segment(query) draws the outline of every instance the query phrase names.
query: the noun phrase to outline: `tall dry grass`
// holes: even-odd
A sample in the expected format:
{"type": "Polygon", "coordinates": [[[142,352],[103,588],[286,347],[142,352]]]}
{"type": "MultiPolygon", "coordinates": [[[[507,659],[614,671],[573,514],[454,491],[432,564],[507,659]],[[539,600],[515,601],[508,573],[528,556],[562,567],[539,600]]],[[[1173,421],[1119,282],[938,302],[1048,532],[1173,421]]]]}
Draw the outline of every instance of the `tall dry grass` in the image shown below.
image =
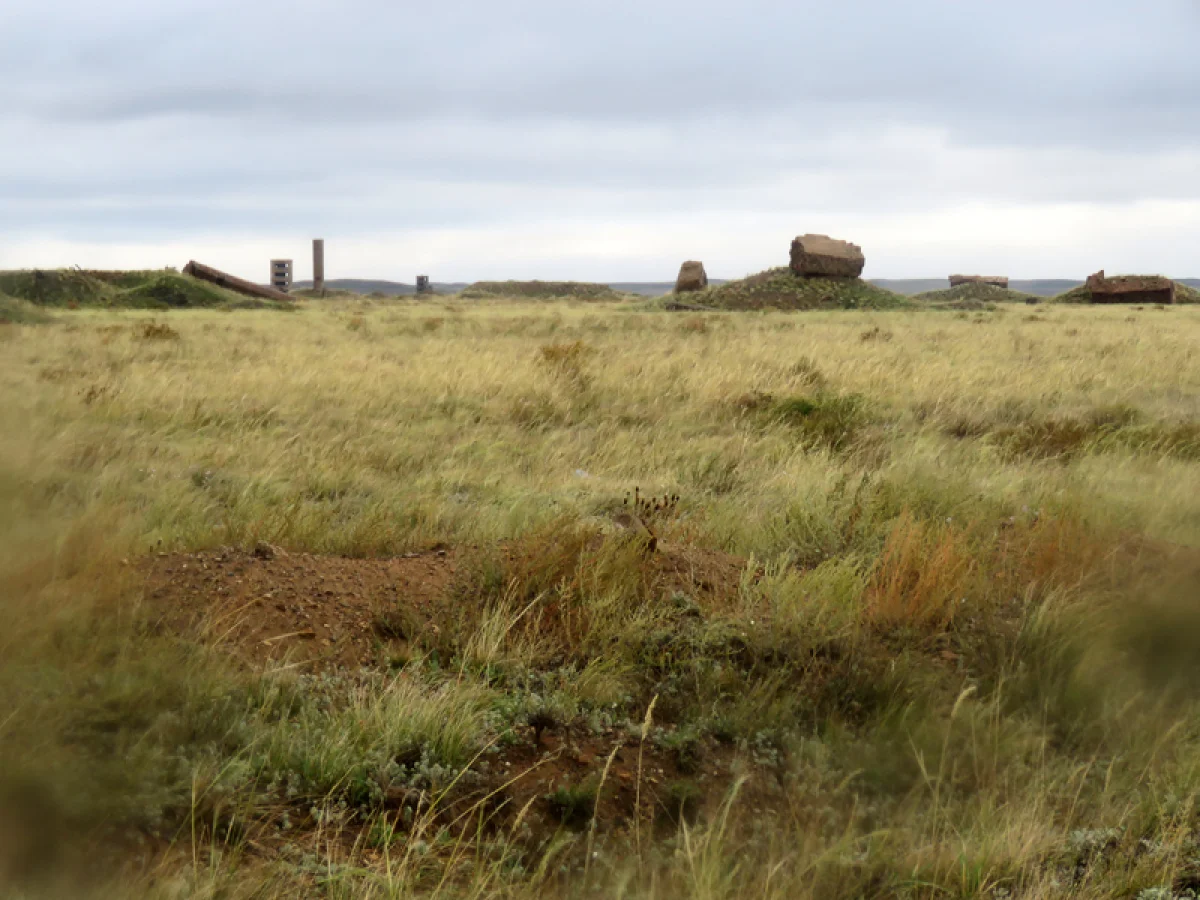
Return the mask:
{"type": "Polygon", "coordinates": [[[0,875],[49,896],[108,890],[116,896],[574,896],[685,897],[1182,896],[1200,875],[1194,799],[1200,772],[1193,681],[1195,550],[1200,544],[1200,463],[1191,437],[1200,418],[1199,311],[1053,308],[1037,311],[689,315],[683,319],[626,306],[314,303],[291,315],[265,311],[173,313],[164,321],[129,312],[78,312],[0,330],[0,612],[0,742],[6,827],[34,837],[38,853],[0,853],[0,875]],[[372,556],[443,543],[479,545],[434,638],[417,648],[406,680],[246,675],[209,651],[147,627],[137,573],[141,554],[264,541],[293,550],[372,556]],[[671,785],[679,803],[702,796],[704,813],[679,825],[604,820],[593,833],[530,833],[531,812],[495,818],[481,805],[476,829],[450,831],[424,806],[400,821],[386,815],[379,792],[418,790],[435,797],[535,722],[607,734],[620,729],[694,767],[725,759],[739,778],[671,785]],[[747,573],[733,595],[711,605],[654,592],[643,549],[607,532],[632,487],[682,495],[678,515],[661,527],[663,544],[744,555],[747,573]],[[145,863],[133,874],[87,864],[94,850],[145,863]],[[488,549],[503,539],[515,551],[499,559],[488,549]]]}

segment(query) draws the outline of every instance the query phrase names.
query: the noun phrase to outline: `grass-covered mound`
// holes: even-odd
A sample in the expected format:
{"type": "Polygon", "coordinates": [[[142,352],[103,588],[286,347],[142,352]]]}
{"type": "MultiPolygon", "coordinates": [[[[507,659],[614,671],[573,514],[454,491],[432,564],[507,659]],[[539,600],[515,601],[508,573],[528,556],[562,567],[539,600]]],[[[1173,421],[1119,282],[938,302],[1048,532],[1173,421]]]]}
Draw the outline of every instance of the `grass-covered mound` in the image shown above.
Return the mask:
{"type": "Polygon", "coordinates": [[[698,305],[734,310],[771,308],[793,310],[822,309],[888,309],[909,306],[909,299],[863,280],[820,277],[797,277],[787,268],[782,267],[772,269],[738,280],[687,295],[687,300],[698,305]]]}
{"type": "Polygon", "coordinates": [[[15,299],[0,292],[0,325],[9,324],[39,324],[50,321],[50,316],[42,310],[26,301],[15,299]]]}
{"type": "MultiPolygon", "coordinates": [[[[1084,284],[1052,297],[1046,302],[1059,303],[1069,303],[1084,304],[1093,302],[1089,288],[1084,284]]],[[[1175,304],[1193,304],[1200,303],[1200,290],[1178,281],[1175,284],[1175,304]]]]}
{"type": "Polygon", "coordinates": [[[0,271],[0,292],[34,305],[56,307],[118,307],[155,309],[176,308],[204,308],[253,305],[268,306],[272,304],[246,297],[173,270],[133,271],[93,271],[73,269],[43,270],[0,271]]]}
{"type": "Polygon", "coordinates": [[[473,283],[461,292],[460,297],[467,299],[513,298],[542,300],[555,299],[569,299],[595,301],[616,301],[625,299],[625,295],[604,284],[568,281],[510,281],[501,282],[483,281],[473,283]]]}
{"type": "Polygon", "coordinates": [[[1034,295],[989,284],[978,282],[961,284],[950,288],[925,292],[914,295],[910,298],[912,302],[937,306],[961,307],[982,304],[1013,302],[1040,302],[1041,298],[1034,295]]]}

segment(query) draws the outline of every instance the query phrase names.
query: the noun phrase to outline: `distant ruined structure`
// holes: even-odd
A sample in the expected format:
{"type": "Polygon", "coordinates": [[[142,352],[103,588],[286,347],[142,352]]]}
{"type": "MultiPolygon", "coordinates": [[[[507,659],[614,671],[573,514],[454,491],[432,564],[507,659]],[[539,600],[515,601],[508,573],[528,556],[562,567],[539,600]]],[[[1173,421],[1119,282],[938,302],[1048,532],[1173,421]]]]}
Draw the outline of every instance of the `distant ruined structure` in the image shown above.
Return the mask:
{"type": "Polygon", "coordinates": [[[699,261],[685,261],[681,266],[677,279],[674,291],[677,294],[688,292],[694,292],[702,290],[708,286],[708,278],[703,263],[699,261]]]}
{"type": "Polygon", "coordinates": [[[264,286],[253,283],[192,260],[182,270],[184,274],[215,284],[220,287],[246,295],[268,300],[283,301],[290,301],[294,299],[288,294],[271,287],[264,286]]]}
{"type": "Polygon", "coordinates": [[[324,243],[324,239],[313,239],[312,245],[313,251],[313,290],[319,296],[324,296],[325,286],[324,243]]]}
{"type": "Polygon", "coordinates": [[[831,238],[825,235],[808,234],[795,238],[791,245],[790,268],[796,276],[818,276],[844,278],[860,278],[865,264],[865,258],[859,246],[845,241],[831,238]]]}
{"type": "Polygon", "coordinates": [[[958,274],[949,276],[949,283],[951,288],[966,284],[985,284],[1005,289],[1009,289],[1009,277],[1003,276],[965,275],[958,274]]]}
{"type": "Polygon", "coordinates": [[[270,284],[276,290],[286,294],[290,291],[293,281],[293,261],[289,259],[272,259],[270,266],[270,284]]]}
{"type": "Polygon", "coordinates": [[[430,294],[434,293],[430,280],[430,276],[426,275],[417,275],[415,291],[417,295],[430,294]]]}
{"type": "Polygon", "coordinates": [[[1106,277],[1104,271],[1100,270],[1087,278],[1086,285],[1093,303],[1122,303],[1173,304],[1175,296],[1175,283],[1170,279],[1160,276],[1122,276],[1106,277]]]}

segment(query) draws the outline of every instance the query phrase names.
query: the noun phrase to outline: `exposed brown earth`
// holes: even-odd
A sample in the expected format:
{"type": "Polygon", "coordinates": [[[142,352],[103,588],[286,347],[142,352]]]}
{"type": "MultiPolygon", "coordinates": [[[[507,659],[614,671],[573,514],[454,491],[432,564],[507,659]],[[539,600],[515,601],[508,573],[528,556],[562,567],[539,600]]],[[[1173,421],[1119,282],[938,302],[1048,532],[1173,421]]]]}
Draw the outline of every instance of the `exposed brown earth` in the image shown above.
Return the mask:
{"type": "MultiPolygon", "coordinates": [[[[288,552],[261,544],[253,551],[226,549],[205,552],[161,554],[146,560],[146,595],[160,627],[226,650],[250,669],[285,666],[303,671],[386,667],[416,634],[400,634],[387,628],[387,611],[401,609],[414,632],[437,628],[436,615],[454,588],[456,576],[483,548],[437,549],[386,559],[357,559],[288,552]]],[[[518,725],[521,742],[507,744],[480,758],[449,796],[439,797],[434,818],[438,827],[474,827],[482,818],[487,829],[509,826],[519,814],[542,836],[565,824],[579,829],[595,814],[598,820],[619,827],[635,818],[673,828],[680,815],[691,817],[701,811],[700,795],[683,804],[674,788],[681,779],[717,786],[703,791],[703,806],[719,803],[728,782],[735,749],[707,739],[702,764],[684,766],[673,752],[618,726],[598,733],[580,727],[554,725],[541,729],[518,725]],[[555,805],[554,791],[587,783],[598,789],[598,807],[588,806],[586,817],[555,805]]],[[[745,559],[686,547],[666,547],[646,558],[646,576],[662,592],[685,587],[711,610],[736,597],[745,559]]],[[[387,797],[384,813],[396,819],[425,812],[433,798],[407,788],[387,797]]],[[[262,855],[273,856],[281,840],[274,822],[262,822],[251,845],[262,855]]],[[[343,836],[348,846],[360,838],[361,824],[350,824],[343,836]]],[[[498,551],[513,564],[520,566],[520,549],[498,551]]],[[[773,789],[766,781],[745,786],[750,794],[773,789]]],[[[326,826],[325,839],[338,839],[326,826]]],[[[311,824],[300,820],[301,834],[311,824]]]]}
{"type": "MultiPolygon", "coordinates": [[[[145,593],[163,627],[230,651],[239,660],[254,667],[286,664],[309,669],[384,666],[418,634],[400,634],[393,623],[401,621],[414,631],[439,628],[436,619],[464,559],[482,552],[478,548],[438,549],[386,559],[364,559],[294,553],[261,544],[254,552],[226,549],[205,552],[165,554],[148,558],[145,593]]],[[[647,558],[647,576],[659,591],[687,590],[712,609],[735,596],[746,561],[739,557],[682,546],[670,546],[647,558]]],[[[498,552],[511,561],[515,551],[501,547],[498,552]]]]}
{"type": "Polygon", "coordinates": [[[253,553],[231,550],[161,555],[150,560],[147,575],[147,595],[166,627],[227,649],[243,662],[258,665],[286,662],[314,667],[340,666],[355,669],[381,660],[391,639],[379,635],[375,619],[387,609],[401,605],[418,617],[445,589],[454,571],[454,556],[445,550],[388,559],[356,559],[288,553],[263,545],[253,553]]]}

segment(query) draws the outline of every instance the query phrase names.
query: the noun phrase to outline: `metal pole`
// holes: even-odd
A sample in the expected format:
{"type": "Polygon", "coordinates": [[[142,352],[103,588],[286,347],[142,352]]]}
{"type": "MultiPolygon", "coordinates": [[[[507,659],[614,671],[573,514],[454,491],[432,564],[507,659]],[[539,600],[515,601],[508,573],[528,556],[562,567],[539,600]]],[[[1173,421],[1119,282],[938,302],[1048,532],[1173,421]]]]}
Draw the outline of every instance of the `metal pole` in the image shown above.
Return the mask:
{"type": "Polygon", "coordinates": [[[324,239],[313,239],[313,288],[315,293],[322,294],[325,286],[324,253],[324,239]]]}

